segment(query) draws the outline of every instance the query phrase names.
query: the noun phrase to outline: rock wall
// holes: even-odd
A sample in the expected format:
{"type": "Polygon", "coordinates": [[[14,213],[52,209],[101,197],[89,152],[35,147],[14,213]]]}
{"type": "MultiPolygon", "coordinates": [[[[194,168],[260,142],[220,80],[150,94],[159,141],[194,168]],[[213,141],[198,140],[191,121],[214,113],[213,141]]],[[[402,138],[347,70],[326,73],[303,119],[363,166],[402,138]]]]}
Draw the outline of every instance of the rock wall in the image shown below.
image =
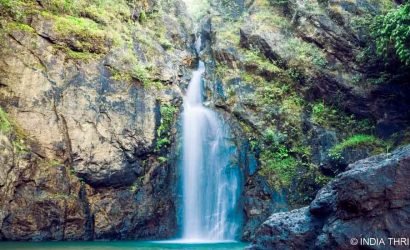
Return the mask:
{"type": "Polygon", "coordinates": [[[178,86],[184,82],[184,75],[189,76],[190,64],[191,29],[189,19],[185,14],[185,7],[182,2],[164,3],[149,0],[146,6],[130,6],[120,1],[112,9],[123,7],[128,15],[111,17],[108,24],[83,18],[86,13],[68,16],[56,13],[48,5],[39,5],[29,2],[15,2],[25,10],[27,3],[32,4],[21,21],[11,12],[2,18],[2,42],[0,46],[0,100],[2,111],[7,111],[1,124],[11,123],[11,129],[1,130],[0,215],[0,240],[79,240],[102,239],[155,239],[171,237],[176,231],[175,187],[176,183],[175,150],[171,150],[175,145],[176,123],[182,96],[178,86]],[[108,38],[113,28],[119,29],[119,40],[108,38]],[[164,25],[157,26],[159,34],[148,33],[156,21],[164,25]],[[102,42],[93,36],[102,33],[102,42]],[[172,41],[172,52],[165,42],[172,41]],[[91,26],[99,27],[97,31],[87,29],[91,26]],[[143,43],[141,38],[154,40],[143,43]],[[87,27],[82,27],[82,22],[86,22],[87,27]],[[88,38],[94,44],[88,45],[88,38]]]}
{"type": "Polygon", "coordinates": [[[388,3],[380,1],[229,1],[212,1],[210,10],[201,22],[201,34],[203,45],[202,59],[207,65],[206,86],[209,105],[224,114],[236,132],[239,146],[248,165],[244,169],[245,176],[244,207],[246,219],[243,240],[251,240],[256,228],[271,213],[304,206],[312,201],[319,189],[335,175],[345,170],[348,164],[386,150],[392,141],[392,148],[405,142],[410,118],[408,97],[409,89],[408,79],[392,77],[395,81],[387,81],[379,85],[370,83],[382,68],[374,61],[360,59],[371,43],[368,31],[359,23],[386,10],[388,3]],[[349,140],[354,141],[363,134],[376,138],[337,150],[337,145],[348,145],[349,140]]]}

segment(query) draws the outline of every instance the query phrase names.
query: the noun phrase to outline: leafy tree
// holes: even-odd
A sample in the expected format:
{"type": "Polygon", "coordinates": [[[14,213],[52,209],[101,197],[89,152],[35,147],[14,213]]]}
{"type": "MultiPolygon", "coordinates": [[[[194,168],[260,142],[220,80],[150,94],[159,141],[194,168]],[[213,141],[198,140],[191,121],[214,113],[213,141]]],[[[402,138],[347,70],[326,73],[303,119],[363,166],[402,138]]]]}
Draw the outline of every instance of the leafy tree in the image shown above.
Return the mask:
{"type": "Polygon", "coordinates": [[[410,2],[408,1],[402,5],[397,8],[391,10],[384,15],[377,16],[372,26],[372,35],[374,36],[376,44],[376,50],[378,54],[385,57],[389,57],[393,54],[397,56],[399,60],[407,66],[410,66],[410,2]]]}

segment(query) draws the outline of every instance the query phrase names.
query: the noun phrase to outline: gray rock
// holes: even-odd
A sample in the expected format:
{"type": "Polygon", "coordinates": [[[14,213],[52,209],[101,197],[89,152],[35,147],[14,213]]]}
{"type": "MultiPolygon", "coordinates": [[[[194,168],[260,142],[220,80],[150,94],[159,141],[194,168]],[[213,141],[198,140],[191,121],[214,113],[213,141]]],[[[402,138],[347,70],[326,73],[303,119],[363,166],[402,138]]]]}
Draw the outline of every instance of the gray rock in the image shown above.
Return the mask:
{"type": "Polygon", "coordinates": [[[338,141],[335,131],[328,130],[319,127],[313,126],[312,131],[311,141],[312,149],[312,162],[320,166],[327,163],[330,161],[329,156],[329,151],[332,147],[336,145],[338,141]]]}
{"type": "Polygon", "coordinates": [[[410,186],[408,182],[410,175],[410,145],[396,150],[392,153],[379,155],[361,160],[349,165],[348,170],[340,174],[320,191],[313,202],[307,207],[289,212],[274,214],[258,229],[255,239],[249,249],[360,249],[369,247],[360,242],[361,238],[377,238],[382,239],[386,242],[386,246],[380,246],[380,249],[393,249],[394,247],[388,245],[388,237],[407,238],[410,233],[410,223],[408,215],[410,211],[410,186]],[[353,238],[360,240],[358,245],[352,245],[349,240],[353,238]]]}
{"type": "MultiPolygon", "coordinates": [[[[145,33],[147,28],[135,24],[135,30],[129,32],[131,46],[113,46],[108,39],[94,44],[83,43],[90,47],[84,48],[81,42],[88,37],[67,36],[53,28],[55,20],[44,15],[37,15],[27,17],[34,32],[13,31],[8,34],[0,34],[4,42],[0,43],[0,103],[11,119],[26,136],[24,143],[27,153],[17,153],[13,143],[14,134],[0,135],[0,238],[4,240],[69,240],[166,238],[176,233],[176,211],[174,203],[175,169],[171,147],[175,147],[176,129],[172,124],[169,133],[170,145],[157,151],[158,129],[161,122],[160,105],[165,103],[179,107],[182,97],[179,83],[190,70],[186,60],[192,57],[190,51],[192,26],[181,1],[164,2],[149,0],[145,10],[150,13],[157,13],[160,7],[168,10],[160,17],[164,23],[163,41],[172,41],[173,51],[168,51],[159,39],[153,39],[152,43],[144,44],[136,38],[145,33]],[[144,86],[138,78],[128,81],[115,79],[114,72],[131,72],[138,62],[141,67],[150,65],[156,70],[150,77],[164,85],[160,89],[150,86],[144,86]],[[72,60],[64,50],[93,52],[101,54],[86,60],[72,60]],[[139,62],[126,61],[131,57],[139,62]]],[[[118,23],[126,28],[126,23],[118,23]]],[[[134,18],[140,13],[133,13],[134,18]]]]}

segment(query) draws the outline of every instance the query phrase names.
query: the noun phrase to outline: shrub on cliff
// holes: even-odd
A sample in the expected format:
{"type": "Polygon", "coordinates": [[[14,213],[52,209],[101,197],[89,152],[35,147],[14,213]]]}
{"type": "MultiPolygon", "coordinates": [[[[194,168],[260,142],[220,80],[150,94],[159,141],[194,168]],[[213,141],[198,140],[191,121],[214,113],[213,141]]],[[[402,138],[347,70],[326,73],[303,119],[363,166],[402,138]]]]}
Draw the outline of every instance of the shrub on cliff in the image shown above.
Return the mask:
{"type": "Polygon", "coordinates": [[[391,10],[384,15],[377,16],[373,24],[372,29],[372,35],[375,37],[377,53],[382,56],[389,57],[393,55],[397,56],[399,60],[407,66],[410,66],[410,2],[406,1],[408,2],[395,9],[391,10]]]}

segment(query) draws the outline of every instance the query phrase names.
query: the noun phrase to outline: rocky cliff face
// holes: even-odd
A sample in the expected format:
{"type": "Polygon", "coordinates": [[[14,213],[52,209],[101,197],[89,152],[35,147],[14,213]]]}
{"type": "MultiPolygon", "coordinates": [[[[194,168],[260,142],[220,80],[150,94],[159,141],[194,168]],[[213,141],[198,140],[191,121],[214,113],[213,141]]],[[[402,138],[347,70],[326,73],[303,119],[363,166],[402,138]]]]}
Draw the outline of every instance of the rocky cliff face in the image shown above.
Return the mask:
{"type": "Polygon", "coordinates": [[[379,85],[372,84],[378,67],[376,62],[363,61],[363,54],[369,43],[369,34],[360,23],[365,22],[367,17],[381,13],[388,7],[389,3],[364,1],[351,2],[339,1],[235,1],[219,3],[213,1],[211,10],[202,23],[202,36],[210,41],[203,47],[210,52],[202,55],[208,66],[208,99],[218,109],[223,110],[236,126],[238,138],[245,138],[248,142],[247,153],[251,171],[246,172],[245,191],[245,213],[247,220],[244,231],[244,239],[251,239],[256,226],[271,213],[299,207],[311,201],[320,187],[332,177],[345,170],[348,164],[377,153],[384,152],[389,145],[393,147],[406,142],[406,134],[410,116],[407,110],[410,105],[406,96],[409,92],[408,80],[400,79],[379,85]],[[389,138],[387,142],[378,138],[389,138]]]}
{"type": "Polygon", "coordinates": [[[24,16],[20,18],[11,11],[2,20],[2,40],[0,51],[2,125],[11,124],[8,129],[1,129],[1,161],[0,238],[10,240],[70,240],[103,239],[165,238],[175,234],[176,227],[175,188],[175,171],[174,156],[171,151],[175,141],[175,122],[181,100],[181,92],[178,86],[189,65],[191,38],[190,24],[185,14],[184,5],[179,2],[163,4],[150,0],[145,6],[131,6],[121,1],[113,6],[88,5],[90,12],[63,15],[45,3],[41,5],[29,1],[16,3],[24,16]],[[100,8],[106,20],[91,16],[91,8],[100,8]],[[155,32],[148,25],[157,25],[155,32]],[[119,12],[109,13],[110,8],[119,12]]]}
{"type": "Polygon", "coordinates": [[[381,249],[396,249],[405,248],[404,244],[390,244],[388,238],[407,238],[410,232],[410,222],[408,218],[410,206],[409,186],[407,181],[410,176],[410,145],[388,154],[384,154],[364,159],[350,165],[347,171],[339,175],[321,190],[313,201],[310,206],[284,213],[273,214],[258,230],[253,245],[248,249],[360,249],[369,247],[360,239],[378,238],[383,239],[386,245],[380,245],[381,249]]]}

